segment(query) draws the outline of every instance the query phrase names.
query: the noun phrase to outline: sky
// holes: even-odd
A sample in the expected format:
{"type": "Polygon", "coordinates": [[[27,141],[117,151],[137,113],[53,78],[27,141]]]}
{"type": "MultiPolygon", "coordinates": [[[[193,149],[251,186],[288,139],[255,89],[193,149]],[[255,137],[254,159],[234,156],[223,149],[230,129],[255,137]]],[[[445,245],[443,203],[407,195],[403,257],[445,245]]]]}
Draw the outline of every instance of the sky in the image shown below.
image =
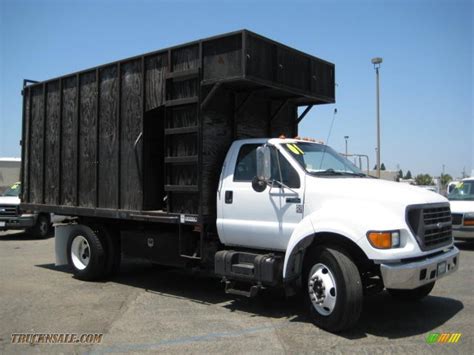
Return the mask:
{"type": "Polygon", "coordinates": [[[469,175],[474,166],[473,66],[474,10],[473,0],[366,0],[257,1],[245,0],[226,1],[191,0],[185,1],[111,0],[0,0],[0,156],[20,156],[22,79],[43,80],[135,55],[198,39],[245,28],[333,63],[336,67],[336,103],[314,107],[300,125],[300,135],[324,140],[341,153],[345,150],[344,136],[348,136],[348,153],[369,154],[371,168],[375,163],[376,129],[375,71],[370,59],[376,56],[384,58],[380,70],[381,138],[381,159],[387,169],[439,175],[443,170],[456,178],[465,170],[469,175]],[[331,136],[327,137],[337,107],[331,136]]]}

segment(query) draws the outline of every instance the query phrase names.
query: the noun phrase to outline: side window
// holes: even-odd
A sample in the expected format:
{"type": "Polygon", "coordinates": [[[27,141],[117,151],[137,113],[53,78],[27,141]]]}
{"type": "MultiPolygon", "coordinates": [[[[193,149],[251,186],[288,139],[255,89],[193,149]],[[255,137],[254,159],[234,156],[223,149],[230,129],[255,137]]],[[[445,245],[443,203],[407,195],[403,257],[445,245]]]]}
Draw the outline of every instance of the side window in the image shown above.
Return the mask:
{"type": "MultiPolygon", "coordinates": [[[[261,145],[257,144],[246,144],[241,147],[239,153],[236,164],[233,180],[237,182],[251,182],[256,175],[256,149],[261,145]]],[[[297,172],[280,152],[273,148],[272,151],[272,179],[283,182],[286,185],[291,188],[300,188],[300,179],[297,172]],[[281,177],[280,175],[279,164],[281,168],[281,177]]]]}
{"type": "Polygon", "coordinates": [[[256,150],[259,145],[257,144],[246,144],[241,147],[239,152],[234,173],[233,181],[247,182],[251,182],[256,175],[256,150]]]}
{"type": "Polygon", "coordinates": [[[300,180],[299,176],[297,172],[280,152],[275,149],[272,149],[272,179],[279,181],[281,181],[286,185],[291,188],[300,188],[300,180]],[[278,160],[281,170],[281,177],[280,172],[278,168],[278,160]]]}

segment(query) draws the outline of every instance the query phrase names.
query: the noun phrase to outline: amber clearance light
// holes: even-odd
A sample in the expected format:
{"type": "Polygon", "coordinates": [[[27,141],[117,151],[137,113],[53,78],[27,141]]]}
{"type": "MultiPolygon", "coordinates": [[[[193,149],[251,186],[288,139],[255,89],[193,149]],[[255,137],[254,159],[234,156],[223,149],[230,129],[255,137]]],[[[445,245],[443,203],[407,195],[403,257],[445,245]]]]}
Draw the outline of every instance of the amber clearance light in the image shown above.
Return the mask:
{"type": "Polygon", "coordinates": [[[367,237],[369,241],[374,248],[381,249],[388,249],[398,247],[400,246],[400,231],[372,231],[367,233],[367,237]]]}

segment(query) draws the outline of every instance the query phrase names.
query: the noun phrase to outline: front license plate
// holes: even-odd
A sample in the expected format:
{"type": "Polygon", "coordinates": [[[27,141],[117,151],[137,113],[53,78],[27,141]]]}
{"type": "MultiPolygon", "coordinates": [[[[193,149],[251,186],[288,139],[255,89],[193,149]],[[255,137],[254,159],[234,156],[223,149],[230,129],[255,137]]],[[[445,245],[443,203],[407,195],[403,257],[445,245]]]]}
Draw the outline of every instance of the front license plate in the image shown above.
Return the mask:
{"type": "Polygon", "coordinates": [[[5,227],[6,223],[7,222],[1,221],[0,222],[0,227],[5,227]]]}
{"type": "Polygon", "coordinates": [[[442,274],[446,273],[447,268],[447,264],[445,260],[444,262],[438,263],[437,267],[437,271],[438,275],[442,275],[442,274]]]}

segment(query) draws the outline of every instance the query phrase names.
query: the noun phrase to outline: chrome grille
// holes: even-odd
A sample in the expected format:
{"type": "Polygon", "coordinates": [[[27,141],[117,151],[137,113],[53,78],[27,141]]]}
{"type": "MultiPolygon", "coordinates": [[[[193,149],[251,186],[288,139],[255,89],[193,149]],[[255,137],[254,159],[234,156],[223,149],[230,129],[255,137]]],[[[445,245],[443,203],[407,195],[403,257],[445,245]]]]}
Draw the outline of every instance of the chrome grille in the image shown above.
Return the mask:
{"type": "Polygon", "coordinates": [[[408,208],[407,219],[409,225],[415,235],[419,245],[422,250],[430,250],[452,243],[452,217],[449,205],[429,205],[411,206],[408,208]]]}
{"type": "Polygon", "coordinates": [[[5,205],[0,205],[0,217],[15,217],[18,215],[18,211],[17,206],[5,205]]]}
{"type": "Polygon", "coordinates": [[[462,223],[463,215],[459,213],[453,213],[452,216],[452,224],[455,225],[461,225],[462,223]]]}

